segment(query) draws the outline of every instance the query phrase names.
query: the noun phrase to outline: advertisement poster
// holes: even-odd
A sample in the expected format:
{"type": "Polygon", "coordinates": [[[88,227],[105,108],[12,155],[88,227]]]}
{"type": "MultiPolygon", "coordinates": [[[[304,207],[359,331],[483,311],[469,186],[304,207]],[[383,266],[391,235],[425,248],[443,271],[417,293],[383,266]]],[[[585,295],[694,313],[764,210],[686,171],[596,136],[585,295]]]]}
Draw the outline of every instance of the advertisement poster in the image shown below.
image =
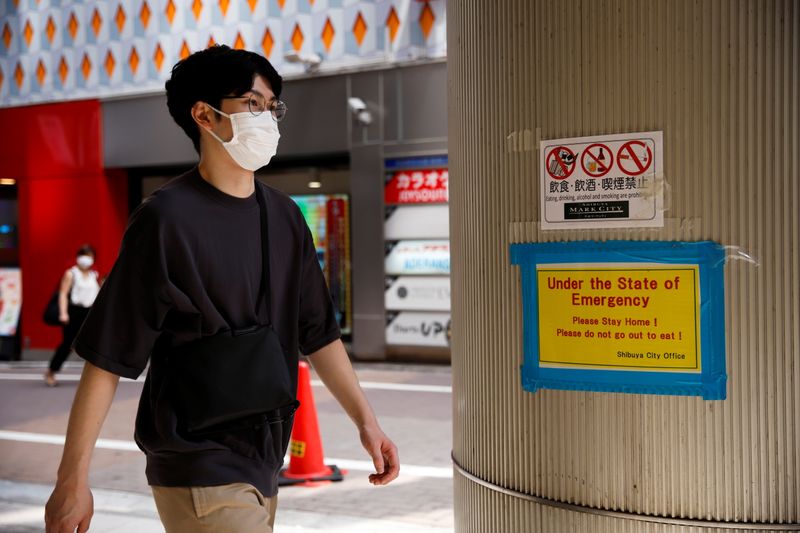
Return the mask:
{"type": "Polygon", "coordinates": [[[349,204],[347,195],[304,195],[291,197],[300,208],[312,234],[317,251],[317,256],[329,287],[343,335],[351,333],[352,323],[350,308],[352,295],[350,277],[349,204]]]}
{"type": "Polygon", "coordinates": [[[706,399],[724,399],[726,395],[725,348],[724,247],[712,242],[605,241],[574,241],[567,242],[512,244],[511,263],[520,267],[523,306],[524,362],[522,370],[523,387],[533,393],[541,388],[653,394],[699,395],[706,399]]]}
{"type": "Polygon", "coordinates": [[[22,293],[21,286],[21,273],[19,268],[0,268],[0,336],[12,336],[16,335],[20,317],[22,293]]]}
{"type": "Polygon", "coordinates": [[[540,142],[541,225],[543,230],[594,228],[663,227],[664,196],[663,151],[663,134],[659,131],[546,140],[540,142]]]}

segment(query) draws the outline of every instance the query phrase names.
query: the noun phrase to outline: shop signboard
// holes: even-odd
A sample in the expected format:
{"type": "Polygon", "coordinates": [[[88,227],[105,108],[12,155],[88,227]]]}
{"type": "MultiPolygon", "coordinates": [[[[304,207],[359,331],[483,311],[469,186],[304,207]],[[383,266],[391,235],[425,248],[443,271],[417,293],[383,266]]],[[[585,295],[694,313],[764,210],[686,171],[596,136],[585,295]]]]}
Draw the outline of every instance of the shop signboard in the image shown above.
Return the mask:
{"type": "Polygon", "coordinates": [[[449,347],[450,325],[450,281],[449,210],[448,205],[449,179],[447,155],[415,155],[385,160],[384,187],[385,298],[386,320],[385,337],[387,345],[419,355],[419,347],[426,347],[430,353],[444,353],[449,347]]]}
{"type": "Polygon", "coordinates": [[[387,254],[385,260],[385,273],[390,276],[413,275],[450,275],[450,255],[449,240],[404,240],[396,243],[387,243],[387,254]]]}
{"type": "Polygon", "coordinates": [[[449,176],[447,168],[431,168],[422,170],[401,170],[388,175],[384,190],[384,200],[386,205],[415,204],[444,204],[448,203],[449,187],[449,176]]]}
{"type": "Polygon", "coordinates": [[[424,312],[410,312],[404,311],[399,313],[391,313],[387,315],[386,340],[389,345],[438,347],[448,347],[450,332],[450,313],[424,312]]]}
{"type": "Polygon", "coordinates": [[[431,311],[450,311],[450,279],[446,276],[401,276],[387,278],[387,287],[385,293],[385,306],[387,310],[393,311],[408,310],[431,311]]]}
{"type": "Polygon", "coordinates": [[[405,205],[387,209],[384,230],[386,240],[421,239],[447,239],[449,235],[449,217],[447,205],[405,205]]]}

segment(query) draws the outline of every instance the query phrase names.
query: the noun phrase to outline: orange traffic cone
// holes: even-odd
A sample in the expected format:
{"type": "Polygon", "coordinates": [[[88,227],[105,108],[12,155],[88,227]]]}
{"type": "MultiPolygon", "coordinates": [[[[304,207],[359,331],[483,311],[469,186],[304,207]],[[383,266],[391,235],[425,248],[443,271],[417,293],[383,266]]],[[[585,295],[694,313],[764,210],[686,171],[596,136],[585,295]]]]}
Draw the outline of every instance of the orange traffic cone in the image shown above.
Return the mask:
{"type": "Polygon", "coordinates": [[[324,455],[319,430],[316,412],[310,380],[309,364],[300,361],[298,379],[298,398],[300,405],[296,413],[289,447],[290,459],[290,466],[280,472],[279,485],[298,485],[313,486],[322,482],[341,481],[344,475],[337,466],[324,464],[324,455]]]}

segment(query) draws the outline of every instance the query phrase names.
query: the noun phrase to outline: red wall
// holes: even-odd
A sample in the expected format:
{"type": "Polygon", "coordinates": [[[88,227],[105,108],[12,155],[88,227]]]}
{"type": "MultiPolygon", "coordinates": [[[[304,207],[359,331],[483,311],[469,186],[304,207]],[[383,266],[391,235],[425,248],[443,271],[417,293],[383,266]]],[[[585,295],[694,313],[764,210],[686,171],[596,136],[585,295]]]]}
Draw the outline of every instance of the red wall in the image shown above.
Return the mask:
{"type": "Polygon", "coordinates": [[[23,346],[30,348],[53,348],[60,340],[60,330],[44,324],[41,319],[42,312],[64,270],[74,263],[75,253],[81,244],[90,242],[97,250],[97,268],[102,274],[107,273],[116,257],[128,215],[126,175],[119,171],[105,171],[102,167],[102,134],[101,107],[97,100],[0,109],[0,130],[2,134],[0,145],[0,178],[15,178],[18,185],[20,267],[22,271],[23,289],[22,324],[23,346]]]}

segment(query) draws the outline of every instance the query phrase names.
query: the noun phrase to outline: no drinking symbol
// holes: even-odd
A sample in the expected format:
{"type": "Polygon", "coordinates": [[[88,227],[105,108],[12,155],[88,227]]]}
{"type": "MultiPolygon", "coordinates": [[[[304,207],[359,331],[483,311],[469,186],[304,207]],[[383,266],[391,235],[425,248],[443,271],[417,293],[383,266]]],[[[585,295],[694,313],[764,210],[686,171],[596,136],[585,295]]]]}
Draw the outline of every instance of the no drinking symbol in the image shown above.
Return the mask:
{"type": "Polygon", "coordinates": [[[614,160],[612,153],[608,146],[600,143],[596,143],[589,146],[582,152],[581,159],[581,165],[584,171],[589,177],[596,178],[602,177],[610,171],[614,160]]]}
{"type": "Polygon", "coordinates": [[[561,146],[557,146],[548,153],[545,163],[547,172],[552,179],[561,180],[568,178],[573,172],[576,165],[576,156],[569,148],[561,146]]]}

